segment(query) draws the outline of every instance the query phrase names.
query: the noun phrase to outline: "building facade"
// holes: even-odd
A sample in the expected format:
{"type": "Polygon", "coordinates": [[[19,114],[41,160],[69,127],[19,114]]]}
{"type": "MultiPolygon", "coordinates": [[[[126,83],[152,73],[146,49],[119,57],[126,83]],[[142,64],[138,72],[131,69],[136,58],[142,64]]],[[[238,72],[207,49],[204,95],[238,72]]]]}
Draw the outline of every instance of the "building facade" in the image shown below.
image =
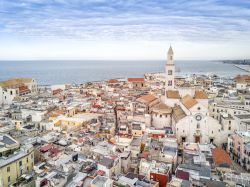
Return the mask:
{"type": "Polygon", "coordinates": [[[14,78],[4,81],[0,82],[0,104],[11,104],[16,97],[19,96],[23,96],[29,94],[36,93],[37,91],[37,81],[31,78],[14,78]]]}

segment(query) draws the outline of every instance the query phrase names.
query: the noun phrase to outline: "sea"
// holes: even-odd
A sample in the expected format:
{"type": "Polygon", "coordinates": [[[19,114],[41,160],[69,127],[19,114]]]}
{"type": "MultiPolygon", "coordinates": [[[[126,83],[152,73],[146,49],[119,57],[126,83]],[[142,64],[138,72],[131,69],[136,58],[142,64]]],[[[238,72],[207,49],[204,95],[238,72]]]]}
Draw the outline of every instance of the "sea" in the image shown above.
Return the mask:
{"type": "MultiPolygon", "coordinates": [[[[57,60],[51,61],[47,60],[45,61],[0,61],[0,81],[15,77],[31,77],[36,79],[39,85],[47,85],[71,83],[78,84],[93,81],[105,80],[117,78],[142,77],[145,73],[164,72],[166,61],[161,60],[139,61],[133,61],[111,60],[113,61],[101,60],[96,61],[90,60],[57,60]]],[[[186,76],[193,74],[215,74],[224,77],[233,77],[240,74],[250,74],[240,69],[239,69],[232,64],[228,64],[218,61],[179,61],[175,61],[176,69],[178,70],[177,75],[186,76]]]]}

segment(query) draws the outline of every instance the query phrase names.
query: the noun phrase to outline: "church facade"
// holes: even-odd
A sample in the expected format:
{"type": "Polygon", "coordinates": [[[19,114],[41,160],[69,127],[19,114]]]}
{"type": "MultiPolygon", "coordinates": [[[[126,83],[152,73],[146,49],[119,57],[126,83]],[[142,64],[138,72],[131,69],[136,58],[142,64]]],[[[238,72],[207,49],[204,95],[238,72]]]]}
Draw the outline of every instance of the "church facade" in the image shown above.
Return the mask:
{"type": "MultiPolygon", "coordinates": [[[[171,110],[171,120],[164,121],[165,126],[171,127],[176,136],[178,143],[186,142],[207,143],[213,143],[219,146],[223,143],[227,141],[227,134],[223,133],[221,124],[215,119],[209,116],[208,101],[208,97],[206,93],[202,90],[198,90],[194,87],[191,86],[187,87],[175,87],[175,75],[174,52],[171,46],[168,51],[167,57],[167,61],[165,69],[166,78],[165,79],[165,95],[161,99],[161,100],[165,107],[164,109],[168,116],[171,110]],[[168,109],[171,108],[172,110],[168,109]]],[[[153,121],[153,126],[157,127],[157,123],[159,123],[159,119],[156,124],[153,121]]],[[[159,128],[164,126],[160,123],[161,124],[159,128]]],[[[152,115],[158,115],[153,113],[152,115]]]]}

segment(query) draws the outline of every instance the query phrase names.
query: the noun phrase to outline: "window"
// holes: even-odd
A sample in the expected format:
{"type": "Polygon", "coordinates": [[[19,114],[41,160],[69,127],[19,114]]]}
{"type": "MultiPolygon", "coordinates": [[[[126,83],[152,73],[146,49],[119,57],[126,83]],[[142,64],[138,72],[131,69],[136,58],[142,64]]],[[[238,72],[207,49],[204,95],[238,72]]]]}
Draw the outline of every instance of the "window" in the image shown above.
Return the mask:
{"type": "Polygon", "coordinates": [[[26,160],[28,163],[28,156],[26,160]]]}
{"type": "Polygon", "coordinates": [[[172,81],[170,81],[172,80],[168,81],[168,86],[172,86],[172,81]]]}
{"type": "Polygon", "coordinates": [[[22,161],[19,161],[19,166],[22,166],[22,161]]]}
{"type": "Polygon", "coordinates": [[[200,127],[200,124],[198,122],[197,124],[197,129],[201,128],[200,127]]]}
{"type": "Polygon", "coordinates": [[[230,127],[229,125],[228,130],[231,130],[231,126],[230,127]]]}
{"type": "Polygon", "coordinates": [[[199,107],[196,109],[200,110],[202,108],[199,107]]]}
{"type": "Polygon", "coordinates": [[[172,70],[168,70],[168,75],[172,75],[173,74],[172,70]]]}
{"type": "Polygon", "coordinates": [[[173,56],[171,54],[170,59],[171,60],[173,60],[173,56]]]}
{"type": "Polygon", "coordinates": [[[231,124],[231,121],[229,119],[229,124],[231,124]]]}
{"type": "Polygon", "coordinates": [[[10,91],[10,95],[14,94],[12,93],[14,92],[10,91]]]}
{"type": "Polygon", "coordinates": [[[7,172],[10,172],[10,167],[11,166],[7,167],[7,172]]]}
{"type": "Polygon", "coordinates": [[[9,175],[8,178],[8,183],[10,183],[11,179],[9,175]]]}

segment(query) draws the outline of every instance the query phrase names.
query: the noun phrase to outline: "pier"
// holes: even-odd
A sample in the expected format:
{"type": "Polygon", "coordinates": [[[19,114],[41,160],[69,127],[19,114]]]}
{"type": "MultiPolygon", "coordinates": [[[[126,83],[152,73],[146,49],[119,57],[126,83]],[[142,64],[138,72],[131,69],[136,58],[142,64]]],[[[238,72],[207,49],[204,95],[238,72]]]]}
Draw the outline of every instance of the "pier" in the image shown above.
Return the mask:
{"type": "Polygon", "coordinates": [[[242,70],[250,73],[250,65],[233,65],[236,67],[242,70]]]}

